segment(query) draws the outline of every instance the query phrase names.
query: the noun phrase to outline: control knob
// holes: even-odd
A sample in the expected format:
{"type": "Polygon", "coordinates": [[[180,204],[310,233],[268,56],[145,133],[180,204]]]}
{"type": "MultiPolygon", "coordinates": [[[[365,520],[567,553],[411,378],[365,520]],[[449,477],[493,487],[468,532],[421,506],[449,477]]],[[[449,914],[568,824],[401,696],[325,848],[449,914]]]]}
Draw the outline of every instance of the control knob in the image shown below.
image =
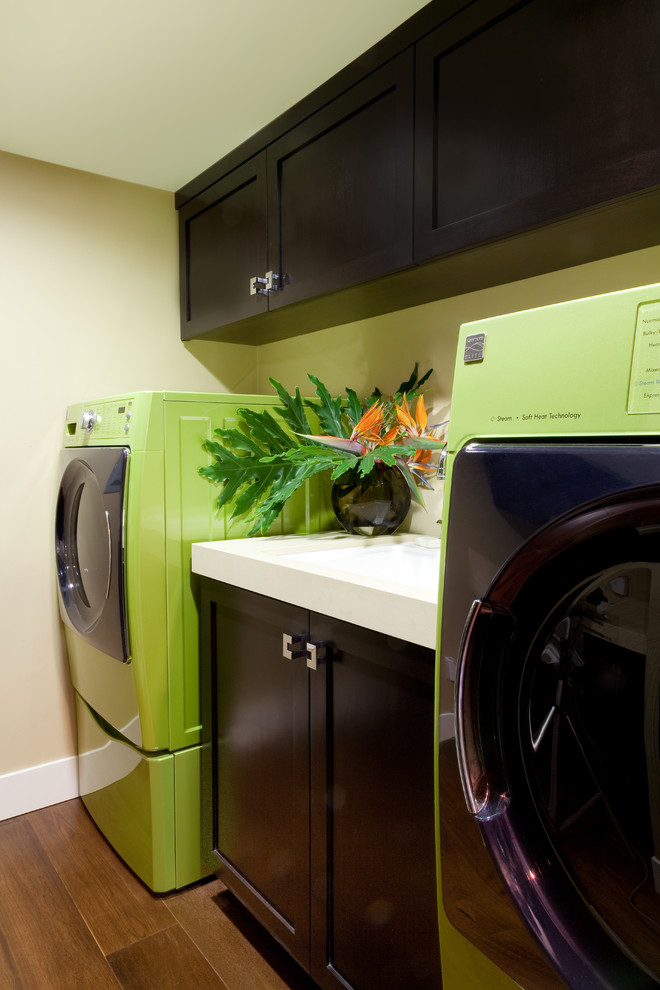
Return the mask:
{"type": "Polygon", "coordinates": [[[101,418],[93,410],[89,410],[82,413],[80,424],[81,428],[88,433],[91,433],[101,418]]]}

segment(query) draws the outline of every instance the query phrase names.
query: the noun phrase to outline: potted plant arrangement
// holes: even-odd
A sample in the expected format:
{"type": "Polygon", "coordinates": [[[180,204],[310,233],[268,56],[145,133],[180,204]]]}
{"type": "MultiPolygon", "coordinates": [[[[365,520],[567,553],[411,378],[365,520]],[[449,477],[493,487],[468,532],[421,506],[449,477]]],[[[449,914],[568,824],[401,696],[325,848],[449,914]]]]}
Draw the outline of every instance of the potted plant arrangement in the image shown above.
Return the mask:
{"type": "Polygon", "coordinates": [[[318,399],[302,398],[298,387],[291,396],[277,380],[268,379],[283,403],[276,411],[282,423],[268,411],[238,410],[242,420],[240,428],[214,430],[221,441],[207,440],[204,445],[215,461],[199,470],[201,475],[222,487],[217,502],[219,508],[233,501],[233,516],[249,513],[253,524],[249,535],[265,535],[289,498],[310,478],[322,471],[329,471],[332,484],[331,500],[336,517],[347,531],[364,535],[380,535],[393,532],[402,524],[413,498],[424,506],[421,488],[432,488],[428,478],[438,471],[432,456],[446,447],[437,434],[443,423],[430,427],[421,389],[433,370],[418,379],[418,365],[392,396],[384,396],[377,388],[367,400],[360,400],[355,391],[347,387],[345,397],[332,397],[325,385],[314,375],[309,375],[318,399]],[[312,412],[322,432],[313,432],[306,410],[312,412]]]}

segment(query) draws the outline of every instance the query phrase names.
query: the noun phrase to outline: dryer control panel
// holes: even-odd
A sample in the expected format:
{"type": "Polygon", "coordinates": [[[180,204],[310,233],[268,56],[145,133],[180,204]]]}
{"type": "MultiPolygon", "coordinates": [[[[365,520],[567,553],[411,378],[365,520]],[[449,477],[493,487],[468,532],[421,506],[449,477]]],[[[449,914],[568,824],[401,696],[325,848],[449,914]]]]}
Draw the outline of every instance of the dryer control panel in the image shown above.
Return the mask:
{"type": "Polygon", "coordinates": [[[66,415],[66,442],[76,445],[91,441],[125,440],[131,435],[132,427],[134,399],[129,397],[101,401],[101,402],[77,405],[68,409],[66,415]]]}

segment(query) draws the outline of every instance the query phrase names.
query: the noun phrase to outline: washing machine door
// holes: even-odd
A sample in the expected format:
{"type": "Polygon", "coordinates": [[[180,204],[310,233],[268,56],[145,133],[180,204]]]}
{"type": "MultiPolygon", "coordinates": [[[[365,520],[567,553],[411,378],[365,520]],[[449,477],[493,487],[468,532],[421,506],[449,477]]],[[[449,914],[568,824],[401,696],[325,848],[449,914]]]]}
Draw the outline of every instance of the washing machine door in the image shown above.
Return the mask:
{"type": "Polygon", "coordinates": [[[525,922],[568,987],[598,990],[660,986],[660,487],[651,485],[607,495],[566,513],[542,528],[506,561],[485,595],[474,602],[464,633],[456,671],[456,731],[459,768],[469,812],[475,818],[502,880],[525,922]]]}
{"type": "Polygon", "coordinates": [[[64,622],[89,644],[117,660],[127,662],[130,658],[126,612],[123,523],[125,490],[129,449],[123,448],[93,448],[64,450],[61,455],[61,478],[57,501],[55,542],[60,610],[64,622]]]}

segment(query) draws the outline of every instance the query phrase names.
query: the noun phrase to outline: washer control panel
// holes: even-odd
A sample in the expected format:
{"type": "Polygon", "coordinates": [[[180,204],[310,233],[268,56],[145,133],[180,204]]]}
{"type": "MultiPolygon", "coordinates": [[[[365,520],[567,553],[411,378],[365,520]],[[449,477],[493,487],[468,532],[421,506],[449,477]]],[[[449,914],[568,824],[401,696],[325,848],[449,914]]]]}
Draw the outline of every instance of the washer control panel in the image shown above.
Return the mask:
{"type": "Polygon", "coordinates": [[[124,439],[131,434],[134,400],[130,398],[106,401],[83,407],[81,412],[67,409],[66,420],[66,432],[68,437],[108,439],[124,439]]]}

